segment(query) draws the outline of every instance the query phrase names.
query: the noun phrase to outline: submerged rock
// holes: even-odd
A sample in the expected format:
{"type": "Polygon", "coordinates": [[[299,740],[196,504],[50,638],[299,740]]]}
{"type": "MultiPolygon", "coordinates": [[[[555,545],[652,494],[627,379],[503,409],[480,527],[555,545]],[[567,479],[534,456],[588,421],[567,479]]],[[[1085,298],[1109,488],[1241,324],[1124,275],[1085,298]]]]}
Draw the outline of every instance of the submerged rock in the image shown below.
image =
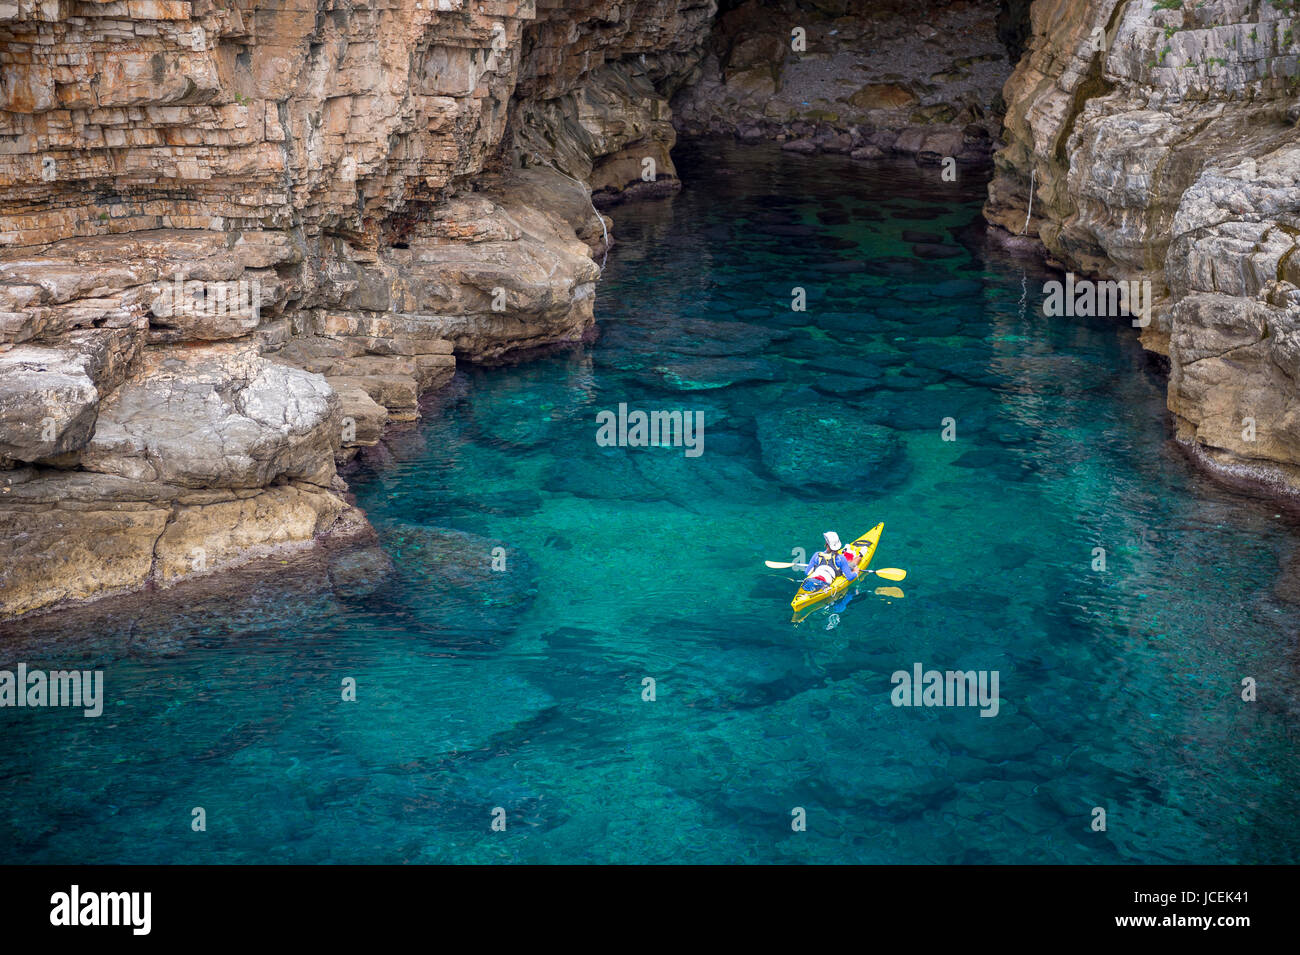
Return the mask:
{"type": "Polygon", "coordinates": [[[778,381],[785,377],[783,370],[777,363],[761,358],[701,358],[693,360],[674,362],[656,366],[652,370],[666,388],[676,391],[694,391],[724,388],[737,384],[778,381]]]}
{"type": "Polygon", "coordinates": [[[511,633],[531,605],[537,591],[535,571],[526,553],[508,540],[491,539],[459,530],[403,524],[381,529],[380,537],[385,551],[391,559],[402,586],[396,596],[412,617],[434,632],[496,644],[511,633]]]}
{"type": "Polygon", "coordinates": [[[840,209],[827,209],[817,213],[817,220],[824,225],[847,225],[852,221],[848,212],[840,209]]]}
{"type": "MultiPolygon", "coordinates": [[[[669,353],[686,356],[711,357],[729,357],[747,355],[768,349],[772,343],[789,337],[789,332],[747,322],[684,318],[677,321],[632,322],[622,321],[606,326],[604,340],[607,346],[616,346],[619,353],[644,352],[648,358],[659,358],[669,353]]],[[[759,319],[768,318],[768,312],[750,308],[738,310],[737,317],[759,319]]],[[[623,361],[628,357],[624,354],[618,360],[623,361]]]]}
{"type": "Polygon", "coordinates": [[[828,402],[792,407],[763,413],[755,417],[763,464],[779,481],[793,488],[815,488],[818,495],[849,496],[863,483],[870,482],[874,488],[890,486],[905,477],[908,469],[903,446],[895,431],[868,421],[848,406],[828,402]]]}
{"type": "Polygon", "coordinates": [[[966,256],[965,250],[959,247],[946,245],[925,243],[912,245],[912,253],[921,259],[946,259],[966,256]]]}

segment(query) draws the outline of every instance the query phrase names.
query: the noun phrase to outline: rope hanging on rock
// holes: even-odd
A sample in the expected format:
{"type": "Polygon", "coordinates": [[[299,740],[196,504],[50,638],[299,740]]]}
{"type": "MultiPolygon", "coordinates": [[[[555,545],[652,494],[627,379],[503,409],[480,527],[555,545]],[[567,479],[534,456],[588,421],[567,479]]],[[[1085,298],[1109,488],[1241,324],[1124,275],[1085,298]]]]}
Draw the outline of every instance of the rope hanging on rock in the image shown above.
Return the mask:
{"type": "Polygon", "coordinates": [[[1031,169],[1031,184],[1029,192],[1029,199],[1026,220],[1019,235],[1024,235],[1028,227],[1032,213],[1033,197],[1034,199],[1036,176],[1036,166],[1031,169]]]}

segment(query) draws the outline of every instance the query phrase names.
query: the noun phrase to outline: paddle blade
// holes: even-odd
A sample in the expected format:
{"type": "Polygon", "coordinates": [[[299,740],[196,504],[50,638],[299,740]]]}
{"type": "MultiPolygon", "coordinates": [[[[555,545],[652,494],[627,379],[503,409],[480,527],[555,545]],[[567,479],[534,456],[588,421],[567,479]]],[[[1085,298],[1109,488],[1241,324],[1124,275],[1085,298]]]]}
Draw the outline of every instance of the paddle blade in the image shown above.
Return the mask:
{"type": "Polygon", "coordinates": [[[896,587],[878,587],[874,592],[877,596],[887,597],[895,599],[902,599],[906,596],[901,589],[896,587]]]}
{"type": "Polygon", "coordinates": [[[895,581],[903,581],[908,573],[904,570],[896,568],[880,568],[873,571],[876,575],[888,580],[895,581]]]}
{"type": "Polygon", "coordinates": [[[773,569],[790,569],[793,565],[788,562],[779,562],[768,560],[764,562],[767,567],[773,569]]]}

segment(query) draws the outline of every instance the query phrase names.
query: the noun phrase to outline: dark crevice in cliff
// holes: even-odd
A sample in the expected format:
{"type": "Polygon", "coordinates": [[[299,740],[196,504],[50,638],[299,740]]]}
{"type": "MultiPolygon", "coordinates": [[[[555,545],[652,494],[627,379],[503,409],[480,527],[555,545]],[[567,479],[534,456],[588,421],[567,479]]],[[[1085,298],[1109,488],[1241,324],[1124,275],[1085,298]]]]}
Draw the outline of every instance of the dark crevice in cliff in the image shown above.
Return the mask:
{"type": "Polygon", "coordinates": [[[1030,12],[1032,0],[1000,0],[997,21],[999,38],[1006,47],[1011,63],[1017,63],[1026,50],[1032,31],[1030,12]]]}
{"type": "Polygon", "coordinates": [[[1121,15],[1128,4],[1128,0],[1120,0],[1112,9],[1105,28],[1102,49],[1093,52],[1086,75],[1075,88],[1070,108],[1062,122],[1053,152],[1057,162],[1067,171],[1070,166],[1067,145],[1078,118],[1090,99],[1112,93],[1115,85],[1104,77],[1106,53],[1114,39],[1121,15]]]}
{"type": "Polygon", "coordinates": [[[1075,89],[1070,107],[1061,124],[1060,129],[1053,151],[1054,159],[1067,171],[1070,166],[1070,159],[1067,148],[1069,139],[1074,130],[1076,122],[1089,100],[1095,97],[1107,95],[1113,91],[1114,85],[1103,77],[1103,67],[1104,53],[1098,52],[1093,55],[1085,76],[1075,89]]]}

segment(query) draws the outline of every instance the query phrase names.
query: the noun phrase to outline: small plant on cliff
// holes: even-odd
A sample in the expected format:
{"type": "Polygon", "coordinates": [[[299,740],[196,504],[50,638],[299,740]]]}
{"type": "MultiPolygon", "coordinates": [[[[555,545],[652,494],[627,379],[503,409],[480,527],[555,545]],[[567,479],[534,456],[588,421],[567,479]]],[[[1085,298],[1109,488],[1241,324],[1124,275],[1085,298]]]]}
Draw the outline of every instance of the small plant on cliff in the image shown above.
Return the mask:
{"type": "Polygon", "coordinates": [[[1178,10],[1182,8],[1183,4],[1183,0],[1157,0],[1154,6],[1154,10],[1178,10]]]}

